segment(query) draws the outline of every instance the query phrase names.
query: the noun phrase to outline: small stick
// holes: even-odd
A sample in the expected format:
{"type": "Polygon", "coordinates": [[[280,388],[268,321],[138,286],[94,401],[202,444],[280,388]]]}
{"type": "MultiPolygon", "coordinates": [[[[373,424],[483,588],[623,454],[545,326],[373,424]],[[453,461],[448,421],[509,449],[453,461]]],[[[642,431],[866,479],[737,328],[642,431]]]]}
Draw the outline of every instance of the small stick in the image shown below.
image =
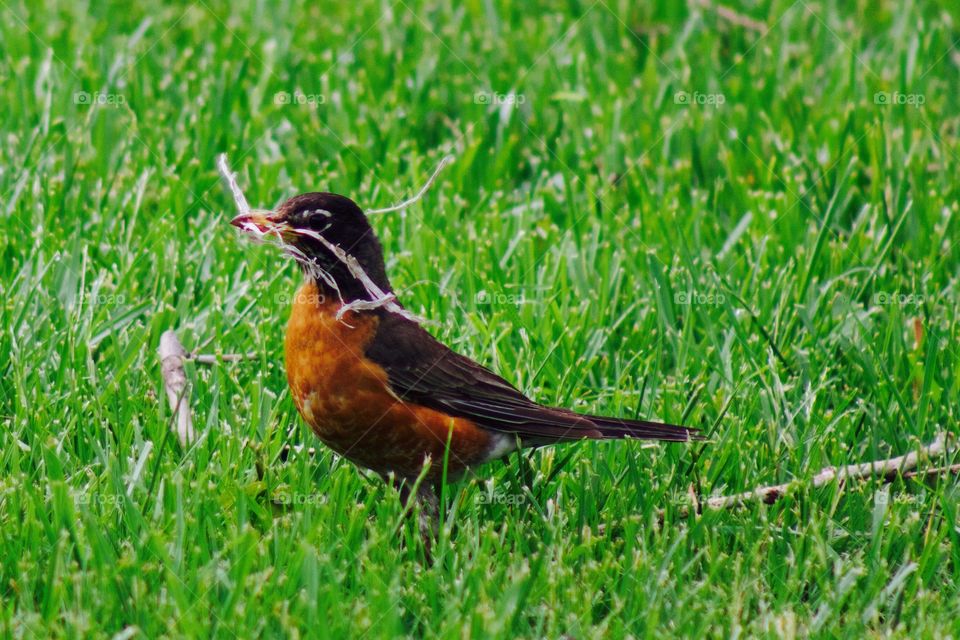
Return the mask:
{"type": "Polygon", "coordinates": [[[184,370],[183,363],[188,354],[172,329],[162,333],[158,350],[166,392],[171,409],[176,416],[176,433],[182,446],[186,446],[197,438],[193,425],[190,410],[186,376],[184,370]]]}
{"type": "Polygon", "coordinates": [[[722,5],[717,5],[716,9],[719,16],[724,19],[735,25],[749,29],[759,33],[763,33],[767,31],[767,27],[764,23],[754,20],[722,5]]]}
{"type": "MultiPolygon", "coordinates": [[[[960,465],[929,470],[922,472],[913,472],[922,458],[934,458],[951,451],[953,447],[948,447],[948,435],[940,432],[930,444],[904,455],[883,460],[840,467],[828,467],[823,469],[813,477],[811,483],[814,488],[822,487],[835,480],[843,481],[864,479],[870,477],[880,477],[885,482],[891,482],[899,476],[906,477],[914,477],[921,475],[928,477],[937,473],[954,473],[960,470],[960,465]]],[[[784,496],[796,482],[763,487],[730,496],[718,496],[692,501],[698,513],[703,507],[716,510],[734,507],[756,500],[772,504],[784,496]]],[[[689,510],[683,509],[680,514],[685,515],[689,510]]]]}
{"type": "Polygon", "coordinates": [[[903,474],[904,479],[920,479],[925,480],[946,475],[956,475],[960,474],[960,464],[954,464],[954,465],[930,468],[922,471],[911,471],[903,474]]]}
{"type": "Polygon", "coordinates": [[[763,23],[741,14],[730,8],[720,4],[713,4],[708,0],[699,0],[696,4],[702,8],[715,11],[719,17],[735,25],[761,33],[768,31],[767,26],[763,23]]]}

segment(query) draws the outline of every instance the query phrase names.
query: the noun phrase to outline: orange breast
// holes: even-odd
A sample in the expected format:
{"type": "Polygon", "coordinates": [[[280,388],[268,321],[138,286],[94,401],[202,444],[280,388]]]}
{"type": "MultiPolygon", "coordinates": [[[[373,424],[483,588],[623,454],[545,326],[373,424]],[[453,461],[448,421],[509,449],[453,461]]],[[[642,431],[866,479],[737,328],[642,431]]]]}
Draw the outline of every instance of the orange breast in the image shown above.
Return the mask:
{"type": "Polygon", "coordinates": [[[402,401],[390,389],[386,371],[363,354],[378,329],[378,318],[370,312],[347,312],[339,322],[335,317],[341,302],[322,295],[313,283],[306,283],[296,294],[286,336],[286,369],[292,396],[300,413],[321,440],[339,454],[360,465],[381,473],[394,472],[399,476],[412,479],[418,476],[427,457],[432,460],[429,476],[435,479],[441,477],[445,450],[449,438],[448,476],[457,477],[468,467],[485,461],[495,444],[493,435],[468,420],[452,417],[428,408],[402,401]]]}

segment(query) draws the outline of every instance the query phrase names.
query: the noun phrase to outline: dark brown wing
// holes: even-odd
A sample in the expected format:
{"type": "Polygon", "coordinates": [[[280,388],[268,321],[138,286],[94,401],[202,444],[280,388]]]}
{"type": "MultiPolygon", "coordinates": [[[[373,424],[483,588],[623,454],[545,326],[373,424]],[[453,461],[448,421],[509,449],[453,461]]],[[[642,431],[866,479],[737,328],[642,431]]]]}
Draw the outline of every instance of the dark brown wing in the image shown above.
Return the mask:
{"type": "Polygon", "coordinates": [[[376,336],[367,349],[366,356],[385,369],[394,392],[402,399],[458,417],[466,418],[487,429],[519,436],[525,443],[534,445],[569,439],[578,439],[602,436],[591,421],[571,413],[544,407],[530,400],[504,379],[469,359],[454,352],[439,342],[417,324],[392,313],[383,313],[376,336]]]}
{"type": "Polygon", "coordinates": [[[563,440],[590,438],[619,438],[627,436],[668,440],[691,440],[691,430],[671,425],[580,415],[564,409],[546,407],[532,401],[504,379],[469,359],[452,351],[434,338],[417,324],[398,315],[386,312],[382,314],[377,335],[368,347],[366,355],[386,370],[393,391],[402,399],[458,417],[466,418],[487,429],[517,436],[527,445],[541,445],[563,440]]]}

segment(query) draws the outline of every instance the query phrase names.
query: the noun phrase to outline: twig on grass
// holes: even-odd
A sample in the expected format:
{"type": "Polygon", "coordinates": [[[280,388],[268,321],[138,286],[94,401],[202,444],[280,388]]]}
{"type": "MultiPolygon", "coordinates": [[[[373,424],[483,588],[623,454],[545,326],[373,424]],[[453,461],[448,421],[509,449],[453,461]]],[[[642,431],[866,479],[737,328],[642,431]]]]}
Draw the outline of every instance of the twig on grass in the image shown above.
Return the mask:
{"type": "Polygon", "coordinates": [[[947,475],[960,475],[960,464],[954,464],[954,465],[935,467],[923,470],[911,471],[903,474],[902,478],[909,479],[926,480],[947,475]]]}
{"type": "Polygon", "coordinates": [[[196,439],[196,434],[192,421],[189,403],[189,394],[183,364],[188,355],[173,330],[166,330],[161,336],[158,352],[161,363],[163,380],[170,407],[176,417],[175,422],[171,422],[171,426],[175,424],[175,431],[180,441],[181,445],[185,447],[196,439]]]}
{"type": "MultiPolygon", "coordinates": [[[[914,471],[922,459],[932,459],[951,452],[955,449],[950,435],[940,432],[930,444],[904,455],[876,461],[839,467],[826,467],[816,474],[809,483],[814,488],[822,487],[836,480],[842,483],[848,480],[861,480],[875,476],[886,482],[892,482],[897,478],[930,477],[934,475],[960,473],[960,465],[933,468],[923,471],[914,471]]],[[[691,502],[696,513],[701,513],[704,508],[714,510],[736,507],[749,502],[758,501],[771,505],[786,495],[791,488],[798,485],[797,481],[788,483],[762,487],[749,491],[729,496],[715,496],[702,500],[691,492],[691,502]]],[[[679,511],[682,518],[689,514],[690,508],[684,508],[679,511]]]]}
{"type": "Polygon", "coordinates": [[[185,447],[196,440],[197,436],[193,425],[189,400],[189,387],[184,368],[184,362],[191,361],[206,365],[213,365],[221,362],[233,362],[256,359],[260,357],[255,351],[242,354],[194,354],[187,352],[173,330],[167,330],[162,334],[158,349],[165,389],[172,413],[169,429],[177,435],[181,445],[185,447]]]}
{"type": "Polygon", "coordinates": [[[698,0],[695,4],[704,9],[714,11],[718,17],[734,25],[760,33],[764,33],[768,31],[768,27],[762,22],[755,20],[736,11],[726,6],[710,2],[710,0],[698,0]]]}

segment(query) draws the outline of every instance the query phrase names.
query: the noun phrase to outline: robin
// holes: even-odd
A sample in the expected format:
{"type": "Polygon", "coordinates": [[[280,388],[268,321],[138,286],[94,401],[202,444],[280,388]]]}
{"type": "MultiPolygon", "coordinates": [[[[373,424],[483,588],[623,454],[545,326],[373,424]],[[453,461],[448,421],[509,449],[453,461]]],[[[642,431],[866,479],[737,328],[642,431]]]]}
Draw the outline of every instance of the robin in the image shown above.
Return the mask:
{"type": "Polygon", "coordinates": [[[396,299],[386,273],[382,247],[361,208],[349,198],[332,193],[306,193],[291,198],[275,211],[248,210],[230,223],[259,238],[275,239],[300,265],[306,279],[294,298],[285,340],[286,371],[293,401],[304,420],[327,446],[356,465],[375,471],[398,486],[405,503],[413,486],[425,513],[435,514],[437,505],[435,489],[444,476],[455,481],[470,469],[505,456],[517,449],[588,439],[602,440],[630,438],[665,441],[687,441],[701,438],[696,429],[648,421],[582,414],[537,403],[497,374],[437,341],[396,299]]]}

